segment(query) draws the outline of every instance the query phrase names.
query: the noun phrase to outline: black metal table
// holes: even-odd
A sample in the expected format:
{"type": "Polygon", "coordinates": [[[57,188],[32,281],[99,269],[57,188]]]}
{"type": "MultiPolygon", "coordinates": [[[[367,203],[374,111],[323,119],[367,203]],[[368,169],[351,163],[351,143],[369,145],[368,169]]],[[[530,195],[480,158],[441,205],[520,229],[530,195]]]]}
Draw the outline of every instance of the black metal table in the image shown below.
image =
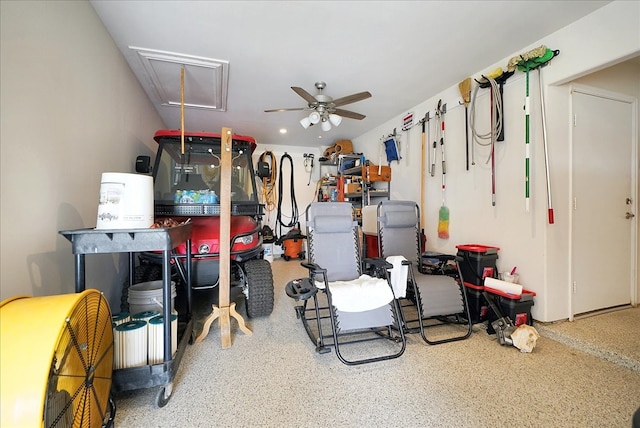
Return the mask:
{"type": "Polygon", "coordinates": [[[164,336],[164,356],[163,363],[152,365],[115,370],[113,374],[113,388],[115,392],[164,385],[157,398],[157,404],[161,407],[167,403],[171,395],[174,378],[184,351],[192,333],[191,306],[191,239],[192,225],[188,223],[176,227],[152,229],[81,229],[58,232],[71,242],[75,268],[75,292],[82,292],[85,288],[85,254],[124,253],[129,253],[129,286],[133,285],[133,274],[135,267],[135,253],[149,251],[161,251],[163,258],[163,302],[171,302],[171,253],[178,245],[186,243],[186,266],[187,322],[186,327],[179,341],[175,358],[171,355],[171,304],[163,304],[164,336]]]}

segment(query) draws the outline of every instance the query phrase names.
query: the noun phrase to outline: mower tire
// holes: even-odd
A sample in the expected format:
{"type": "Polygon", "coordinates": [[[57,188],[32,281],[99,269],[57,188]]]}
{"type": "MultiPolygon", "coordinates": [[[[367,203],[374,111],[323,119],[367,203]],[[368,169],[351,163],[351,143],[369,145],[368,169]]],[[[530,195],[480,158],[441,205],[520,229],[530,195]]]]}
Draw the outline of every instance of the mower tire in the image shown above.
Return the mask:
{"type": "Polygon", "coordinates": [[[271,265],[267,260],[261,259],[248,260],[244,265],[246,277],[247,285],[246,305],[247,317],[252,318],[267,316],[272,313],[274,305],[274,292],[273,279],[271,265]]]}

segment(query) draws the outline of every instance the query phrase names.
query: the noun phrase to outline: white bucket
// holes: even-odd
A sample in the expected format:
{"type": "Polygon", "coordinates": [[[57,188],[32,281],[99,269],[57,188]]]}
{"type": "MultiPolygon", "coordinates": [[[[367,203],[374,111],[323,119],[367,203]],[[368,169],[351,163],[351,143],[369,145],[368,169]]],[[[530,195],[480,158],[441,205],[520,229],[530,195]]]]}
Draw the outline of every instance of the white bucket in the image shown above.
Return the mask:
{"type": "MultiPolygon", "coordinates": [[[[157,311],[162,315],[163,301],[163,280],[155,280],[157,281],[144,282],[136,284],[130,287],[128,293],[129,313],[133,314],[137,314],[141,312],[153,311],[157,311]]],[[[171,310],[174,310],[176,291],[175,282],[171,281],[171,310]]]]}
{"type": "Polygon", "coordinates": [[[154,223],[153,200],[153,180],[151,176],[145,175],[107,172],[102,174],[96,229],[125,229],[148,228],[154,223]]]}

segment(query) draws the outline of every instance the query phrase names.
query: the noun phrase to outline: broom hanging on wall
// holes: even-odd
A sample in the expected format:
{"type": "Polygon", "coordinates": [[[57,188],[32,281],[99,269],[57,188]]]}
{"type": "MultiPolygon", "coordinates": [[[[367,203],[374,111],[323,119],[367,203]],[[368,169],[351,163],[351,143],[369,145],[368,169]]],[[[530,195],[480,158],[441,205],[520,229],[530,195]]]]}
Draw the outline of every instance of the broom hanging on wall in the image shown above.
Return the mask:
{"type": "Polygon", "coordinates": [[[468,107],[470,102],[471,96],[471,86],[472,82],[470,76],[464,80],[458,85],[461,96],[463,100],[463,104],[465,108],[465,138],[466,168],[467,172],[469,169],[469,135],[468,112],[468,107]]]}

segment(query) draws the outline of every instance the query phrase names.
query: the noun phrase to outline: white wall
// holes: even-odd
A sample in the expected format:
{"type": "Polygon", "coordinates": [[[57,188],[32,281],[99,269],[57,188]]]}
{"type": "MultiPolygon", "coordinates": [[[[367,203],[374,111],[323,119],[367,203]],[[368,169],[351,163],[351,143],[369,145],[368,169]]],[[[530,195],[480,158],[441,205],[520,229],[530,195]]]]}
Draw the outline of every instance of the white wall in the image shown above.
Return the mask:
{"type": "MultiPolygon", "coordinates": [[[[475,79],[499,67],[505,69],[510,58],[544,44],[561,52],[543,71],[547,120],[553,203],[555,222],[552,226],[547,223],[547,199],[537,71],[530,74],[531,114],[530,148],[531,152],[531,210],[526,213],[524,194],[524,120],[525,74],[517,71],[504,85],[505,141],[496,145],[496,207],[491,205],[491,167],[486,163],[487,149],[476,147],[476,165],[465,171],[465,141],[464,110],[457,85],[446,90],[409,110],[419,119],[429,110],[432,119],[439,100],[447,104],[445,143],[447,164],[446,185],[446,204],[450,210],[450,239],[437,238],[438,210],[442,203],[440,165],[436,170],[436,177],[427,176],[424,188],[427,242],[428,249],[455,254],[457,244],[478,243],[500,247],[498,266],[503,271],[518,265],[520,281],[525,287],[538,293],[532,315],[541,322],[569,318],[569,280],[567,272],[569,248],[569,185],[568,155],[569,149],[569,96],[566,83],[640,53],[640,2],[615,1],[582,19],[494,64],[479,68],[475,79]]],[[[402,135],[401,142],[404,159],[393,163],[392,199],[410,199],[419,203],[421,198],[421,131],[417,126],[402,135]]],[[[402,127],[402,115],[353,140],[355,150],[364,152],[369,159],[377,159],[380,137],[402,127]]],[[[477,102],[478,132],[489,131],[489,89],[480,89],[477,102]]],[[[435,123],[431,120],[431,140],[435,138],[435,123]]],[[[436,160],[442,161],[439,148],[436,160]]],[[[460,82],[469,76],[459,76],[460,82]]]]}
{"type": "MultiPolygon", "coordinates": [[[[0,299],[18,295],[46,295],[74,292],[73,258],[70,243],[57,232],[63,230],[95,227],[101,172],[133,172],[136,154],[152,154],[154,132],[164,125],[88,1],[1,1],[1,102],[0,177],[1,192],[0,236],[1,248],[0,299]]],[[[88,255],[87,260],[87,287],[104,290],[113,309],[119,308],[120,286],[127,272],[126,258],[118,255],[88,255]]]]}

